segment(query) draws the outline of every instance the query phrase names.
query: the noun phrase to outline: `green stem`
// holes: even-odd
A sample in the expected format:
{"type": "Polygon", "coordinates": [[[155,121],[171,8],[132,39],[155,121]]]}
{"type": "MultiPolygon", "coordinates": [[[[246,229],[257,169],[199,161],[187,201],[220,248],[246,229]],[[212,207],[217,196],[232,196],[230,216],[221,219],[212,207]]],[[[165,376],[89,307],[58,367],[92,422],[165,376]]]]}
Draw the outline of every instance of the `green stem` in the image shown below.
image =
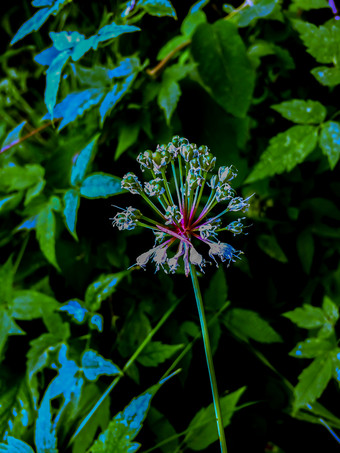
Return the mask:
{"type": "Polygon", "coordinates": [[[224,431],[224,429],[221,408],[220,406],[218,390],[211,349],[207,324],[203,303],[195,266],[190,263],[190,271],[198,309],[206,357],[213,398],[216,419],[221,451],[223,453],[227,453],[227,449],[224,431]]]}

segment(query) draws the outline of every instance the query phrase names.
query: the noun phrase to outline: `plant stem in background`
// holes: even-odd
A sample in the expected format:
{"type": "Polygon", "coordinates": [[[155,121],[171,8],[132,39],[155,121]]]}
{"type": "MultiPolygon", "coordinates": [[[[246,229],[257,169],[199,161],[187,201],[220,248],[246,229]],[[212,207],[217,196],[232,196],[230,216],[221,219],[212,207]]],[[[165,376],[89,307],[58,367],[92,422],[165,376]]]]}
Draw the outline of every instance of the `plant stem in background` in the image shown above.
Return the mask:
{"type": "Polygon", "coordinates": [[[214,368],[209,336],[203,303],[195,266],[190,263],[190,272],[199,314],[203,340],[205,351],[208,369],[212,392],[218,432],[221,450],[222,453],[227,453],[227,448],[226,443],[221,409],[219,400],[219,396],[215,372],[214,368]]]}

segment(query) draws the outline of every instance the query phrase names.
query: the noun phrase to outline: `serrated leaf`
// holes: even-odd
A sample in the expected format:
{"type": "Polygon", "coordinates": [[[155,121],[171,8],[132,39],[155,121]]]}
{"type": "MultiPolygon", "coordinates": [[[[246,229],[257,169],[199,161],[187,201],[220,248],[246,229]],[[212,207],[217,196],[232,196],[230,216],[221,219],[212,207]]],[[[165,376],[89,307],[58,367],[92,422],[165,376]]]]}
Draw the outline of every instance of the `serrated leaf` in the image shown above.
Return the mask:
{"type": "Polygon", "coordinates": [[[161,17],[164,16],[168,16],[172,17],[176,19],[177,18],[176,13],[170,1],[168,0],[141,0],[138,2],[138,6],[145,10],[148,14],[155,16],[161,17]]]}
{"type": "MultiPolygon", "coordinates": [[[[102,100],[104,96],[105,92],[102,88],[92,88],[85,90],[68,94],[60,103],[55,106],[54,111],[54,118],[62,118],[58,130],[60,130],[73,121],[84,114],[89,109],[99,104],[102,100]]],[[[50,114],[46,114],[42,119],[50,119],[52,118],[50,114]]]]}
{"type": "Polygon", "coordinates": [[[80,195],[78,191],[74,189],[69,189],[64,195],[64,208],[63,212],[65,220],[66,225],[69,231],[76,240],[77,238],[76,229],[77,215],[80,202],[80,195]]]}
{"type": "Polygon", "coordinates": [[[309,275],[313,261],[314,253],[314,242],[313,235],[307,229],[297,236],[297,249],[303,270],[309,275]]]}
{"type": "Polygon", "coordinates": [[[318,338],[311,338],[301,342],[299,342],[289,354],[292,356],[299,358],[314,358],[331,350],[334,348],[334,345],[330,342],[324,339],[318,338]]]}
{"type": "Polygon", "coordinates": [[[229,19],[233,21],[240,27],[245,27],[249,25],[256,20],[270,15],[274,11],[275,7],[279,4],[279,0],[255,0],[255,1],[246,5],[246,7],[242,8],[233,16],[229,19]]]}
{"type": "Polygon", "coordinates": [[[34,453],[34,450],[26,443],[22,441],[11,436],[7,436],[6,440],[7,444],[1,443],[0,444],[0,452],[15,453],[34,453]]]}
{"type": "Polygon", "coordinates": [[[332,170],[334,169],[340,157],[340,123],[331,121],[329,121],[321,125],[321,132],[320,136],[319,141],[320,146],[323,152],[328,158],[329,164],[332,170]]]}
{"type": "Polygon", "coordinates": [[[245,117],[251,102],[255,79],[255,73],[246,52],[246,48],[238,33],[237,26],[230,22],[219,20],[212,25],[208,24],[202,24],[198,26],[192,38],[191,51],[195,61],[198,63],[198,71],[204,83],[208,88],[215,101],[227,112],[239,117],[245,117]]]}
{"type": "Polygon", "coordinates": [[[339,308],[328,296],[324,296],[322,307],[323,310],[328,321],[333,325],[338,321],[339,317],[339,308]]]}
{"type": "Polygon", "coordinates": [[[283,102],[279,104],[270,107],[280,113],[283,117],[296,123],[305,124],[318,124],[324,121],[327,113],[326,109],[319,101],[293,99],[293,100],[283,102]]]}
{"type": "Polygon", "coordinates": [[[107,453],[108,450],[116,453],[131,453],[137,451],[141,445],[133,441],[136,436],[142,427],[142,424],[148,412],[151,400],[161,385],[160,383],[150,388],[143,394],[133,399],[127,407],[116,415],[110,423],[106,431],[101,434],[89,450],[90,453],[107,453]]]}
{"type": "Polygon", "coordinates": [[[307,51],[320,63],[332,63],[335,61],[339,61],[340,53],[338,44],[340,37],[340,28],[335,24],[322,25],[319,27],[306,21],[296,20],[292,21],[293,26],[299,33],[302,40],[307,48],[307,51]]]}
{"type": "Polygon", "coordinates": [[[89,285],[86,291],[85,296],[85,303],[86,307],[92,311],[96,311],[100,308],[102,301],[108,298],[112,294],[116,291],[116,286],[128,273],[127,271],[123,271],[115,274],[105,274],[99,277],[99,279],[89,285]]]}
{"type": "Polygon", "coordinates": [[[43,25],[50,15],[56,15],[63,6],[70,2],[70,0],[57,0],[51,1],[47,0],[39,2],[40,1],[36,0],[32,2],[33,6],[48,6],[50,7],[43,8],[38,11],[27,21],[21,26],[11,41],[11,45],[17,42],[29,34],[33,31],[36,31],[43,25]]]}
{"type": "Polygon", "coordinates": [[[176,107],[178,102],[181,95],[181,91],[178,83],[169,79],[167,79],[162,82],[162,85],[158,95],[158,104],[164,111],[167,122],[169,124],[172,115],[176,107]]]}
{"type": "Polygon", "coordinates": [[[57,96],[58,91],[61,78],[61,73],[63,68],[68,60],[70,56],[68,51],[64,51],[59,53],[57,57],[53,60],[46,72],[46,81],[45,98],[45,102],[46,106],[52,120],[54,117],[54,113],[53,113],[56,102],[57,96]]]}
{"type": "Polygon", "coordinates": [[[18,290],[14,292],[12,302],[10,306],[10,312],[12,316],[16,319],[21,320],[29,320],[38,318],[42,317],[44,312],[49,312],[54,310],[58,308],[59,306],[58,302],[53,298],[42,293],[36,291],[28,290],[18,290]]]}
{"type": "Polygon", "coordinates": [[[237,336],[245,340],[252,339],[259,342],[264,343],[282,342],[281,336],[271,327],[269,323],[265,320],[256,312],[250,310],[234,308],[236,309],[230,309],[223,318],[223,322],[229,330],[230,330],[237,336]]]}
{"type": "Polygon", "coordinates": [[[55,216],[53,210],[53,203],[52,198],[39,213],[37,218],[36,229],[36,236],[40,246],[42,252],[48,261],[59,270],[59,266],[56,260],[55,247],[56,235],[56,225],[55,216]]]}
{"type": "Polygon", "coordinates": [[[299,376],[299,382],[294,390],[295,401],[294,402],[294,409],[296,410],[314,402],[318,398],[319,398],[327,386],[332,376],[332,360],[329,354],[327,355],[319,356],[306,368],[303,371],[299,376]]]}
{"type": "Polygon", "coordinates": [[[86,313],[88,313],[88,311],[83,305],[82,301],[78,300],[71,300],[60,306],[59,310],[67,312],[77,323],[83,323],[85,319],[86,313]]]}
{"type": "Polygon", "coordinates": [[[17,126],[8,133],[3,142],[1,148],[0,153],[4,152],[7,149],[15,143],[19,141],[21,134],[25,125],[26,125],[26,121],[23,121],[17,126]]]}
{"type": "MultiPolygon", "coordinates": [[[[187,447],[195,451],[205,450],[209,445],[217,440],[218,436],[215,413],[213,404],[211,404],[206,408],[201,409],[193,418],[188,427],[188,432],[185,437],[184,441],[187,447]]],[[[223,426],[225,427],[229,425],[232,416],[235,411],[237,403],[247,387],[242,387],[236,391],[220,398],[220,403],[223,421],[223,426]]]]}
{"type": "Polygon", "coordinates": [[[124,124],[120,127],[118,137],[118,146],[117,146],[114,159],[116,160],[130,147],[136,142],[139,134],[140,128],[140,123],[134,124],[124,124]]]}
{"type": "Polygon", "coordinates": [[[310,72],[317,80],[321,85],[326,86],[333,87],[340,84],[340,71],[338,67],[331,67],[321,66],[319,67],[313,68],[310,72]]]}
{"type": "Polygon", "coordinates": [[[304,161],[307,156],[313,151],[317,143],[318,133],[318,128],[313,126],[304,125],[294,126],[286,131],[272,138],[268,147],[262,154],[259,162],[252,171],[246,180],[246,183],[249,183],[291,170],[298,164],[304,161]]]}
{"type": "Polygon", "coordinates": [[[88,198],[107,198],[111,196],[119,194],[124,192],[125,190],[121,188],[121,179],[115,176],[109,174],[103,173],[93,173],[84,179],[80,188],[80,193],[83,197],[88,198]]]}
{"type": "Polygon", "coordinates": [[[174,353],[183,348],[183,344],[175,345],[170,345],[164,344],[159,341],[153,341],[148,343],[141,353],[137,358],[138,362],[147,367],[157,367],[161,363],[162,363],[171,357],[174,353]]]}
{"type": "Polygon", "coordinates": [[[121,371],[111,360],[105,359],[94,350],[86,350],[83,354],[81,359],[82,367],[84,374],[87,380],[94,381],[101,375],[120,375],[121,371]]]}
{"type": "Polygon", "coordinates": [[[303,328],[310,329],[321,327],[326,321],[325,315],[322,309],[318,307],[315,307],[310,305],[304,304],[302,308],[296,308],[295,310],[284,313],[283,315],[289,319],[298,326],[303,328]]]}

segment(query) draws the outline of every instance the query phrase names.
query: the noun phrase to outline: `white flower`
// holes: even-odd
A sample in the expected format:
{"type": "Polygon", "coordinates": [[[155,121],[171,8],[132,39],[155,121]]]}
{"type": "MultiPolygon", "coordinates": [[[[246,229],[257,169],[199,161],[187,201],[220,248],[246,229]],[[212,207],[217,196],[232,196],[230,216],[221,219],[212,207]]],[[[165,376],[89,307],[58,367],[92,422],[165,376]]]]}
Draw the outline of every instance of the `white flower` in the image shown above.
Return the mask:
{"type": "Polygon", "coordinates": [[[204,273],[203,269],[202,268],[206,263],[202,255],[198,253],[196,249],[192,246],[190,249],[189,255],[189,259],[192,265],[199,266],[200,270],[204,273]]]}

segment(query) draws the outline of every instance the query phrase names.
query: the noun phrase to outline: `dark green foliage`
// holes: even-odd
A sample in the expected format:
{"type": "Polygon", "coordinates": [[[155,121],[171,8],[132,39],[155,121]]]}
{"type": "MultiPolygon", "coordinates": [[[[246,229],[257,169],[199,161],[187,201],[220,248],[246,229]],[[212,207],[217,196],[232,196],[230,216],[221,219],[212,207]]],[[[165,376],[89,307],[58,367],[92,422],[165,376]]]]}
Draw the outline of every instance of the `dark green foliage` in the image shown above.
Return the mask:
{"type": "MultiPolygon", "coordinates": [[[[275,451],[285,453],[315,451],[315,445],[323,445],[323,451],[336,451],[336,442],[325,428],[340,430],[339,398],[340,366],[339,330],[340,280],[340,185],[339,180],[340,134],[339,88],[340,84],[340,22],[326,0],[255,0],[247,2],[156,0],[85,2],[62,0],[21,0],[8,4],[2,18],[0,102],[0,452],[19,453],[151,452],[174,453],[194,451],[218,452],[219,445],[197,312],[190,282],[181,270],[172,276],[136,267],[136,257],[152,248],[155,236],[138,228],[124,232],[111,227],[112,218],[126,206],[141,208],[140,198],[121,188],[121,177],[130,171],[141,174],[136,158],[139,153],[170,141],[177,133],[200,145],[207,145],[217,157],[216,167],[233,165],[239,170],[234,186],[243,198],[251,196],[243,233],[233,238],[231,231],[221,231],[221,241],[229,241],[245,253],[234,264],[206,265],[200,279],[230,453],[275,451]],[[181,372],[165,382],[178,368],[181,372]]],[[[239,221],[236,214],[228,222],[239,221]]]]}

